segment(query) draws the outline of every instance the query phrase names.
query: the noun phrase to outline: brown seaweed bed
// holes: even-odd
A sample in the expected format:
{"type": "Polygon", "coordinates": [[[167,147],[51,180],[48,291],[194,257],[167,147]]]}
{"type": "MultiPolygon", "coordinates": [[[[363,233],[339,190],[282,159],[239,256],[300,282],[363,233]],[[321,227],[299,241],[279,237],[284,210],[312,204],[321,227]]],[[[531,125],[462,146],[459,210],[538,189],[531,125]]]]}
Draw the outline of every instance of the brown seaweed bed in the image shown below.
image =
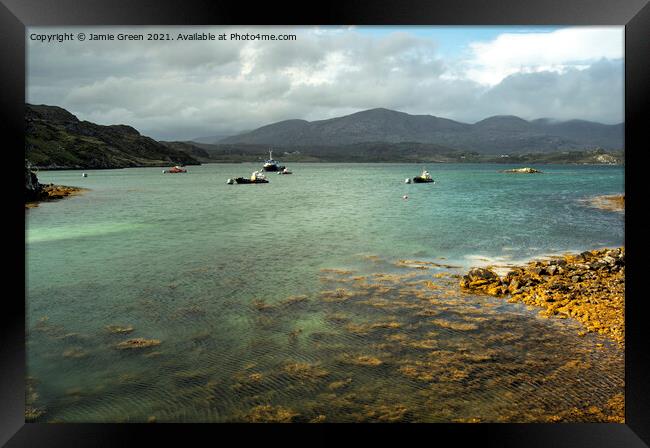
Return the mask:
{"type": "Polygon", "coordinates": [[[245,342],[216,338],[203,303],[179,307],[166,315],[153,309],[148,298],[133,306],[147,310],[149,317],[197,329],[183,341],[153,339],[136,326],[122,321],[98,326],[97,336],[73,334],[45,317],[31,328],[30,344],[45,340],[56,341],[63,349],[50,355],[52,364],[65,363],[71,369],[91,363],[125,366],[119,374],[112,373],[65,390],[43,388],[43,378],[28,378],[26,419],[30,421],[114,421],[155,422],[176,421],[263,422],[623,422],[624,393],[623,349],[604,335],[592,333],[576,338],[581,324],[571,319],[546,319],[534,307],[460,289],[457,267],[413,260],[379,263],[378,257],[369,258],[370,268],[385,267],[380,272],[331,269],[320,270],[321,290],[315,294],[296,295],[278,300],[254,297],[247,303],[230,305],[250,326],[245,342]]]}
{"type": "Polygon", "coordinates": [[[620,212],[624,212],[625,208],[625,195],[603,195],[588,198],[582,201],[592,207],[593,207],[608,211],[620,212]]]}

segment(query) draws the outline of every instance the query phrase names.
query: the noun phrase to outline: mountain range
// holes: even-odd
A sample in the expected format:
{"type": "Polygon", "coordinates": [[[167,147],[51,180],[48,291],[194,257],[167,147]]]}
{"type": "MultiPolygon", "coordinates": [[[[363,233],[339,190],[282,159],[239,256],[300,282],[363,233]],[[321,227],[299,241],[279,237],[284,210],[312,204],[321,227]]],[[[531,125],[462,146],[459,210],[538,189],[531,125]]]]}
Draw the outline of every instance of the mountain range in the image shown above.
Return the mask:
{"type": "Polygon", "coordinates": [[[81,169],[147,166],[193,165],[214,162],[260,162],[268,158],[268,148],[277,151],[273,154],[284,162],[468,162],[531,163],[623,163],[623,124],[610,125],[578,120],[560,122],[543,119],[528,121],[512,116],[495,116],[472,124],[426,115],[413,115],[386,109],[373,109],[341,117],[317,121],[287,120],[225,138],[213,144],[190,141],[159,142],[124,124],[106,126],[80,120],[65,109],[55,106],[26,104],[25,159],[35,167],[47,169],[81,169]]]}
{"type": "Polygon", "coordinates": [[[384,143],[410,143],[433,144],[455,150],[476,152],[482,154],[541,152],[596,149],[623,150],[624,128],[623,123],[611,125],[581,120],[555,121],[548,119],[527,120],[514,116],[495,116],[470,124],[430,115],[413,115],[383,108],[376,108],[325,120],[309,121],[294,119],[275,123],[219,140],[218,145],[231,144],[267,145],[283,149],[314,146],[331,147],[379,142],[384,143]]]}

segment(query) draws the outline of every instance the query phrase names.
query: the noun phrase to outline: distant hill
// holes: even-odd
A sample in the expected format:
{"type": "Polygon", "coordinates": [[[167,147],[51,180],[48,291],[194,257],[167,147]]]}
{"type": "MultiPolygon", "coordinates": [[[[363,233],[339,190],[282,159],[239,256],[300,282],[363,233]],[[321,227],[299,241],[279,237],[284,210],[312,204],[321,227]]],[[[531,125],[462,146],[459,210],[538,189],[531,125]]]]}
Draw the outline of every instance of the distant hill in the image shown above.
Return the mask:
{"type": "Polygon", "coordinates": [[[25,157],[34,167],[54,169],[66,169],[118,168],[142,166],[166,166],[179,164],[192,165],[201,164],[198,160],[187,153],[167,146],[141,134],[135,129],[126,125],[114,125],[106,126],[79,120],[74,115],[62,108],[54,106],[27,104],[25,118],[26,125],[25,148],[25,157]]]}
{"type": "MultiPolygon", "coordinates": [[[[333,146],[312,145],[308,146],[293,146],[290,151],[273,151],[273,157],[284,163],[299,162],[448,162],[461,161],[465,155],[471,154],[438,145],[411,142],[401,143],[364,142],[352,144],[333,146]]],[[[263,161],[268,159],[268,145],[248,144],[224,144],[220,143],[213,145],[200,144],[210,155],[211,161],[234,162],[246,162],[263,161]]]]}
{"type": "Polygon", "coordinates": [[[486,154],[544,152],[597,149],[623,150],[624,137],[623,124],[610,125],[580,120],[557,122],[546,119],[527,121],[515,116],[494,116],[472,124],[463,123],[429,115],[414,115],[382,108],[364,111],[341,117],[318,121],[288,120],[267,125],[254,130],[219,140],[218,145],[231,144],[268,145],[280,149],[315,146],[331,147],[373,142],[390,143],[413,143],[432,144],[451,149],[486,154]]]}
{"type": "MultiPolygon", "coordinates": [[[[500,154],[482,154],[472,151],[461,151],[432,144],[405,142],[395,143],[370,142],[336,146],[297,146],[287,150],[274,150],[273,157],[283,164],[291,164],[297,162],[358,162],[441,163],[486,163],[515,164],[528,163],[619,165],[624,164],[624,151],[606,151],[602,149],[537,152],[525,152],[508,155],[500,154]]],[[[244,144],[216,144],[212,145],[195,143],[209,154],[209,159],[199,159],[203,162],[237,163],[242,162],[262,162],[268,158],[268,145],[244,144]]]]}
{"type": "Polygon", "coordinates": [[[173,150],[184,152],[200,162],[210,162],[210,154],[204,149],[199,146],[199,144],[192,141],[188,142],[176,141],[160,141],[160,143],[173,150]]]}
{"type": "MultiPolygon", "coordinates": [[[[223,139],[232,136],[232,134],[218,134],[214,135],[192,138],[188,141],[190,142],[200,143],[207,144],[212,144],[217,143],[223,139]]],[[[245,132],[250,132],[248,131],[242,131],[245,132]]]]}

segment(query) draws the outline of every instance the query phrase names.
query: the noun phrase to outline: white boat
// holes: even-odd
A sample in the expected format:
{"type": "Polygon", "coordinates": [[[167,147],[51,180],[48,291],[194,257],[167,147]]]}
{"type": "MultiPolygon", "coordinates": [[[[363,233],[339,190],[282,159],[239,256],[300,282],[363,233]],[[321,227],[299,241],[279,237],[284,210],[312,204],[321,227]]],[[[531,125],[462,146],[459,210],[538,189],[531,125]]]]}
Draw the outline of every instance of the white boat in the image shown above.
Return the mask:
{"type": "Polygon", "coordinates": [[[273,150],[269,149],[269,159],[264,163],[263,168],[264,171],[269,171],[273,172],[277,171],[281,171],[286,168],[285,167],[280,165],[278,161],[274,160],[272,157],[272,151],[273,150]]]}

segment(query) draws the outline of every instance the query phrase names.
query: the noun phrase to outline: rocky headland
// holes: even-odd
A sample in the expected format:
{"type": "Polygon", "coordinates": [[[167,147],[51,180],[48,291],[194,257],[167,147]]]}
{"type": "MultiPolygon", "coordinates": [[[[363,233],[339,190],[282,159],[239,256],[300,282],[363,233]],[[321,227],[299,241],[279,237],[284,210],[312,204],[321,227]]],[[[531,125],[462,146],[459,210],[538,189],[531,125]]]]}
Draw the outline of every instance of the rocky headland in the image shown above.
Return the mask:
{"type": "Polygon", "coordinates": [[[66,186],[50,184],[44,185],[39,183],[37,176],[31,169],[31,166],[26,161],[25,166],[25,188],[24,192],[25,198],[25,207],[30,208],[37,207],[39,202],[59,200],[69,196],[79,194],[87,191],[87,189],[71,186],[66,186]]]}
{"type": "Polygon", "coordinates": [[[514,268],[504,276],[500,276],[490,268],[473,268],[460,281],[461,288],[470,291],[505,298],[510,302],[519,302],[542,308],[541,317],[572,318],[582,323],[585,329],[578,334],[583,336],[590,332],[602,334],[623,346],[625,337],[624,314],[625,268],[625,249],[621,248],[586,251],[579,254],[570,254],[550,260],[532,261],[525,266],[514,268]]]}

